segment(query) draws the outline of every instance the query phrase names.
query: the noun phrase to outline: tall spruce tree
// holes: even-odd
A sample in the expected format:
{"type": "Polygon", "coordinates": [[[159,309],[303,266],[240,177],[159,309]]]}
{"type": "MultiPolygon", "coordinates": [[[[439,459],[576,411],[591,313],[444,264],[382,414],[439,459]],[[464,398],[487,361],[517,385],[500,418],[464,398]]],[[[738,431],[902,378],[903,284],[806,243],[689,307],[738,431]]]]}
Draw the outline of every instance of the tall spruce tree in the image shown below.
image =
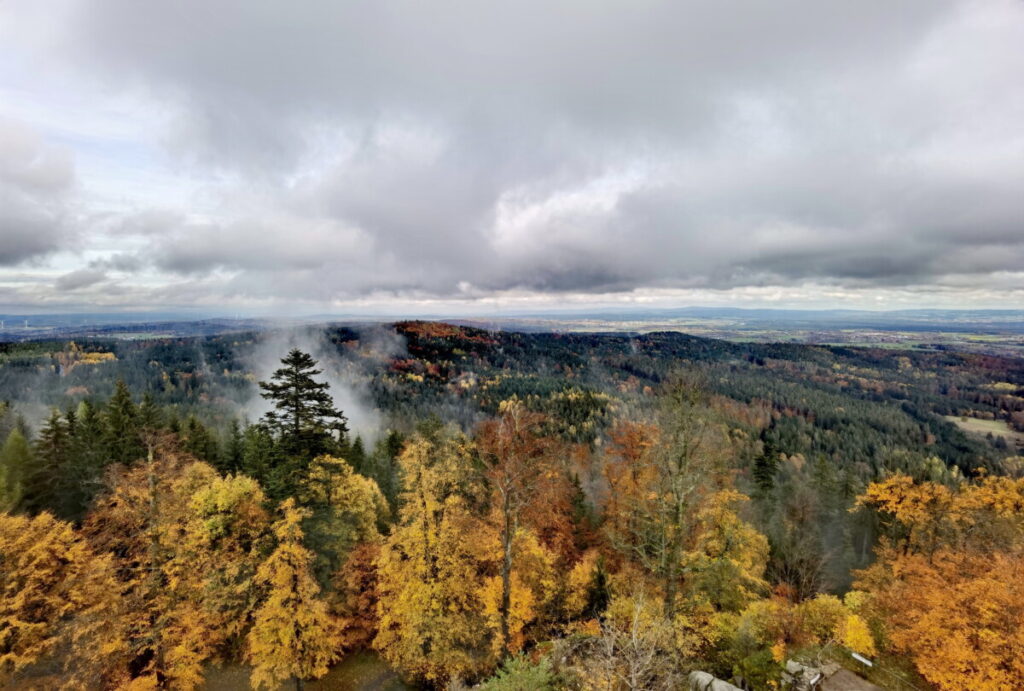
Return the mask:
{"type": "Polygon", "coordinates": [[[154,431],[160,429],[163,425],[163,417],[162,412],[157,405],[151,392],[147,391],[144,395],[141,403],[138,409],[138,423],[141,430],[154,431]]]}
{"type": "Polygon", "coordinates": [[[205,425],[203,425],[195,415],[191,415],[187,418],[184,430],[184,449],[199,459],[218,466],[219,446],[215,438],[205,425]]]}
{"type": "Polygon", "coordinates": [[[69,478],[68,468],[71,442],[68,425],[57,409],[53,409],[50,416],[40,431],[34,445],[36,468],[29,481],[28,506],[33,511],[49,510],[60,517],[67,517],[67,508],[61,504],[67,496],[67,485],[69,478]]]}
{"type": "Polygon", "coordinates": [[[141,458],[144,454],[139,427],[138,412],[127,386],[120,378],[115,385],[115,390],[106,407],[104,416],[105,428],[104,440],[111,461],[127,465],[141,458]]]}
{"type": "Polygon", "coordinates": [[[63,507],[59,516],[70,521],[81,518],[93,497],[102,485],[102,477],[105,466],[110,462],[106,448],[106,431],[103,418],[95,407],[87,401],[81,401],[78,405],[65,411],[66,429],[68,440],[67,462],[61,472],[59,504],[63,507]]]}
{"type": "Polygon", "coordinates": [[[275,408],[262,416],[263,423],[272,430],[283,449],[288,455],[307,461],[321,454],[335,450],[336,444],[342,440],[347,433],[347,420],[341,411],[335,409],[332,397],[328,394],[329,384],[315,380],[314,376],[321,374],[322,370],[316,368],[317,362],[308,354],[293,348],[281,362],[283,366],[274,372],[270,382],[259,382],[263,397],[273,402],[275,408]]]}
{"type": "Polygon", "coordinates": [[[224,474],[237,474],[242,472],[244,462],[245,442],[241,426],[237,419],[232,419],[228,432],[223,444],[223,448],[219,456],[220,460],[218,467],[224,474]]]}
{"type": "Polygon", "coordinates": [[[779,464],[779,451],[773,438],[770,434],[770,427],[763,430],[761,436],[763,452],[755,459],[752,472],[753,478],[758,489],[761,494],[767,494],[773,489],[779,464]]]}

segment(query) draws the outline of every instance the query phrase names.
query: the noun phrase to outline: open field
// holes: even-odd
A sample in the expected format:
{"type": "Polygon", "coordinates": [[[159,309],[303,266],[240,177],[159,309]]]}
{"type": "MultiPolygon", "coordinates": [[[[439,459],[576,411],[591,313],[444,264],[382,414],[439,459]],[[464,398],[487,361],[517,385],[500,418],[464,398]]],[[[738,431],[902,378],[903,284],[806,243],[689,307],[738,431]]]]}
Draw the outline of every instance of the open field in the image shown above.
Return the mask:
{"type": "Polygon", "coordinates": [[[987,420],[976,418],[966,418],[954,416],[944,416],[946,420],[955,424],[965,432],[986,437],[989,433],[996,437],[1002,437],[1009,442],[1015,443],[1020,447],[1024,447],[1024,434],[1013,430],[1005,420],[987,420]]]}

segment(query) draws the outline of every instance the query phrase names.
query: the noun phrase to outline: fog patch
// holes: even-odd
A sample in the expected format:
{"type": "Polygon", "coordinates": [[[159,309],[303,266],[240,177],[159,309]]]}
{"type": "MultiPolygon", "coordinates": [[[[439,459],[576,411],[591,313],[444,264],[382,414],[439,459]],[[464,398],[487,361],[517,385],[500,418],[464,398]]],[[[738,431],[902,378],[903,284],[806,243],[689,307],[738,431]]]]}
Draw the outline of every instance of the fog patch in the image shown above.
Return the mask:
{"type": "MultiPolygon", "coordinates": [[[[323,371],[314,377],[317,381],[326,382],[335,407],[346,416],[351,438],[359,436],[368,444],[375,442],[383,427],[383,416],[372,400],[369,384],[376,368],[371,366],[406,352],[404,339],[394,331],[381,326],[360,329],[358,346],[350,353],[330,341],[327,330],[322,327],[309,326],[284,329],[268,332],[243,361],[258,381],[268,381],[291,349],[296,348],[311,355],[317,362],[317,369],[323,371]]],[[[272,402],[262,397],[258,384],[254,384],[252,395],[242,406],[242,412],[247,419],[256,421],[273,408],[272,402]]]]}

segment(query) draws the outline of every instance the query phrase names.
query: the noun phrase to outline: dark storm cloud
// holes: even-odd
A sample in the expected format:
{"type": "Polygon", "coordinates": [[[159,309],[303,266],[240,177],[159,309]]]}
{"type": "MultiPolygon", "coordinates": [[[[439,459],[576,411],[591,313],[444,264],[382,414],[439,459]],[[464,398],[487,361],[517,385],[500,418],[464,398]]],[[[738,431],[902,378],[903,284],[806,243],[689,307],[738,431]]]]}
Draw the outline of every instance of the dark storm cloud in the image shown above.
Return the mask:
{"type": "MultiPolygon", "coordinates": [[[[474,296],[510,289],[555,292],[627,291],[642,287],[725,288],[821,282],[860,287],[959,283],[965,274],[984,287],[987,274],[1024,272],[1024,81],[1024,5],[1011,0],[808,3],[791,0],[769,3],[710,0],[634,2],[334,2],[283,3],[246,1],[151,3],[80,0],[71,4],[56,57],[125,92],[148,94],[173,113],[162,140],[184,168],[217,175],[222,184],[211,218],[191,218],[187,209],[129,214],[108,234],[136,239],[138,248],[121,260],[183,277],[225,274],[218,289],[234,296],[336,299],[381,292],[474,296]]],[[[17,244],[47,236],[25,230],[0,257],[9,263],[43,250],[17,244]]]]}

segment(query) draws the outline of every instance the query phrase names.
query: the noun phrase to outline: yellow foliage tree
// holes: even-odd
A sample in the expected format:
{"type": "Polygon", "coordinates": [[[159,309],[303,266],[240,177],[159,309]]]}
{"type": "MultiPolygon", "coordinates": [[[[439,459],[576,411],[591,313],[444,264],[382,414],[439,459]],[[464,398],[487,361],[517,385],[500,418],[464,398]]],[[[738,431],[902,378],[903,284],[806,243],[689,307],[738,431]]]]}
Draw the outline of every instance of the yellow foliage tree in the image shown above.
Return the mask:
{"type": "Polygon", "coordinates": [[[164,567],[168,588],[176,594],[176,601],[168,616],[168,642],[173,641],[165,655],[166,674],[181,688],[201,686],[203,663],[210,659],[223,659],[223,653],[243,635],[254,609],[257,589],[254,579],[264,547],[268,540],[269,517],[264,507],[265,497],[257,482],[245,476],[230,476],[226,478],[217,477],[191,495],[186,523],[176,526],[176,548],[164,567]]]}
{"type": "MultiPolygon", "coordinates": [[[[96,555],[74,532],[70,524],[44,513],[32,518],[0,514],[0,686],[14,685],[14,677],[20,671],[54,652],[61,641],[73,637],[75,630],[62,628],[69,617],[78,617],[78,632],[91,628],[118,609],[117,590],[110,557],[96,555]]],[[[109,635],[95,654],[109,654],[122,645],[122,640],[109,635]]]]}
{"type": "Polygon", "coordinates": [[[720,610],[738,611],[767,591],[768,585],[763,577],[767,563],[769,547],[767,538],[739,517],[734,507],[749,498],[735,490],[727,489],[711,494],[700,508],[694,529],[695,537],[693,547],[685,555],[688,591],[697,591],[720,610]]]}
{"type": "MultiPolygon", "coordinates": [[[[490,627],[494,633],[492,645],[495,656],[499,658],[507,652],[514,653],[521,650],[526,641],[526,627],[540,619],[556,593],[558,585],[555,573],[555,555],[542,545],[533,533],[525,529],[518,529],[512,547],[516,556],[514,565],[510,572],[506,624],[503,630],[502,596],[505,591],[502,575],[485,577],[481,596],[490,627]]],[[[496,544],[495,556],[504,556],[505,550],[496,544]]],[[[497,542],[503,542],[499,536],[497,542]]]]}
{"type": "Polygon", "coordinates": [[[265,598],[255,614],[254,624],[247,637],[247,658],[253,665],[251,680],[254,688],[275,688],[290,678],[295,678],[296,689],[301,689],[303,679],[321,677],[338,657],[341,641],[336,623],[327,611],[326,604],[318,598],[320,589],[312,573],[313,554],[302,545],[303,534],[301,524],[305,513],[296,507],[294,499],[289,498],[281,504],[282,516],[273,529],[279,545],[257,571],[256,581],[266,589],[265,598]]]}
{"type": "Polygon", "coordinates": [[[99,644],[83,641],[83,657],[104,676],[116,678],[150,678],[155,682],[170,675],[167,665],[167,653],[178,647],[177,665],[183,661],[180,636],[190,634],[175,625],[175,610],[181,602],[179,583],[173,580],[174,561],[188,518],[189,499],[194,492],[213,481],[218,476],[214,469],[174,450],[169,444],[151,445],[147,462],[130,468],[115,467],[107,479],[108,489],[97,498],[93,509],[83,522],[83,532],[96,552],[113,554],[118,586],[125,605],[109,621],[108,632],[126,643],[115,655],[91,656],[99,644]]]}
{"type": "Polygon", "coordinates": [[[571,569],[565,579],[564,588],[564,600],[563,605],[566,616],[571,619],[575,619],[583,615],[588,605],[595,574],[602,554],[596,549],[591,549],[584,553],[581,558],[571,569]]]}
{"type": "Polygon", "coordinates": [[[494,662],[490,641],[488,621],[482,599],[484,587],[479,563],[488,550],[481,540],[487,533],[485,524],[472,508],[483,496],[483,488],[474,482],[470,443],[461,435],[445,430],[425,430],[409,441],[398,458],[403,480],[401,520],[381,551],[378,563],[379,593],[379,630],[373,644],[386,660],[405,675],[443,686],[450,679],[477,675],[490,668],[494,662]]]}
{"type": "Polygon", "coordinates": [[[213,468],[177,451],[164,440],[152,447],[147,461],[132,468],[116,468],[108,478],[109,489],[100,496],[82,528],[94,550],[113,555],[117,590],[123,598],[123,606],[109,617],[105,630],[79,634],[79,657],[85,669],[95,668],[93,676],[134,679],[134,683],[169,683],[185,690],[202,684],[203,665],[209,660],[222,659],[237,646],[250,620],[256,599],[255,573],[263,554],[269,526],[264,495],[256,482],[244,476],[221,478],[213,468]],[[108,636],[125,642],[117,651],[95,656],[108,636]]]}
{"type": "Polygon", "coordinates": [[[867,623],[862,617],[856,614],[849,614],[843,619],[838,631],[840,640],[844,646],[855,652],[869,656],[874,656],[877,652],[874,640],[867,623]]]}

